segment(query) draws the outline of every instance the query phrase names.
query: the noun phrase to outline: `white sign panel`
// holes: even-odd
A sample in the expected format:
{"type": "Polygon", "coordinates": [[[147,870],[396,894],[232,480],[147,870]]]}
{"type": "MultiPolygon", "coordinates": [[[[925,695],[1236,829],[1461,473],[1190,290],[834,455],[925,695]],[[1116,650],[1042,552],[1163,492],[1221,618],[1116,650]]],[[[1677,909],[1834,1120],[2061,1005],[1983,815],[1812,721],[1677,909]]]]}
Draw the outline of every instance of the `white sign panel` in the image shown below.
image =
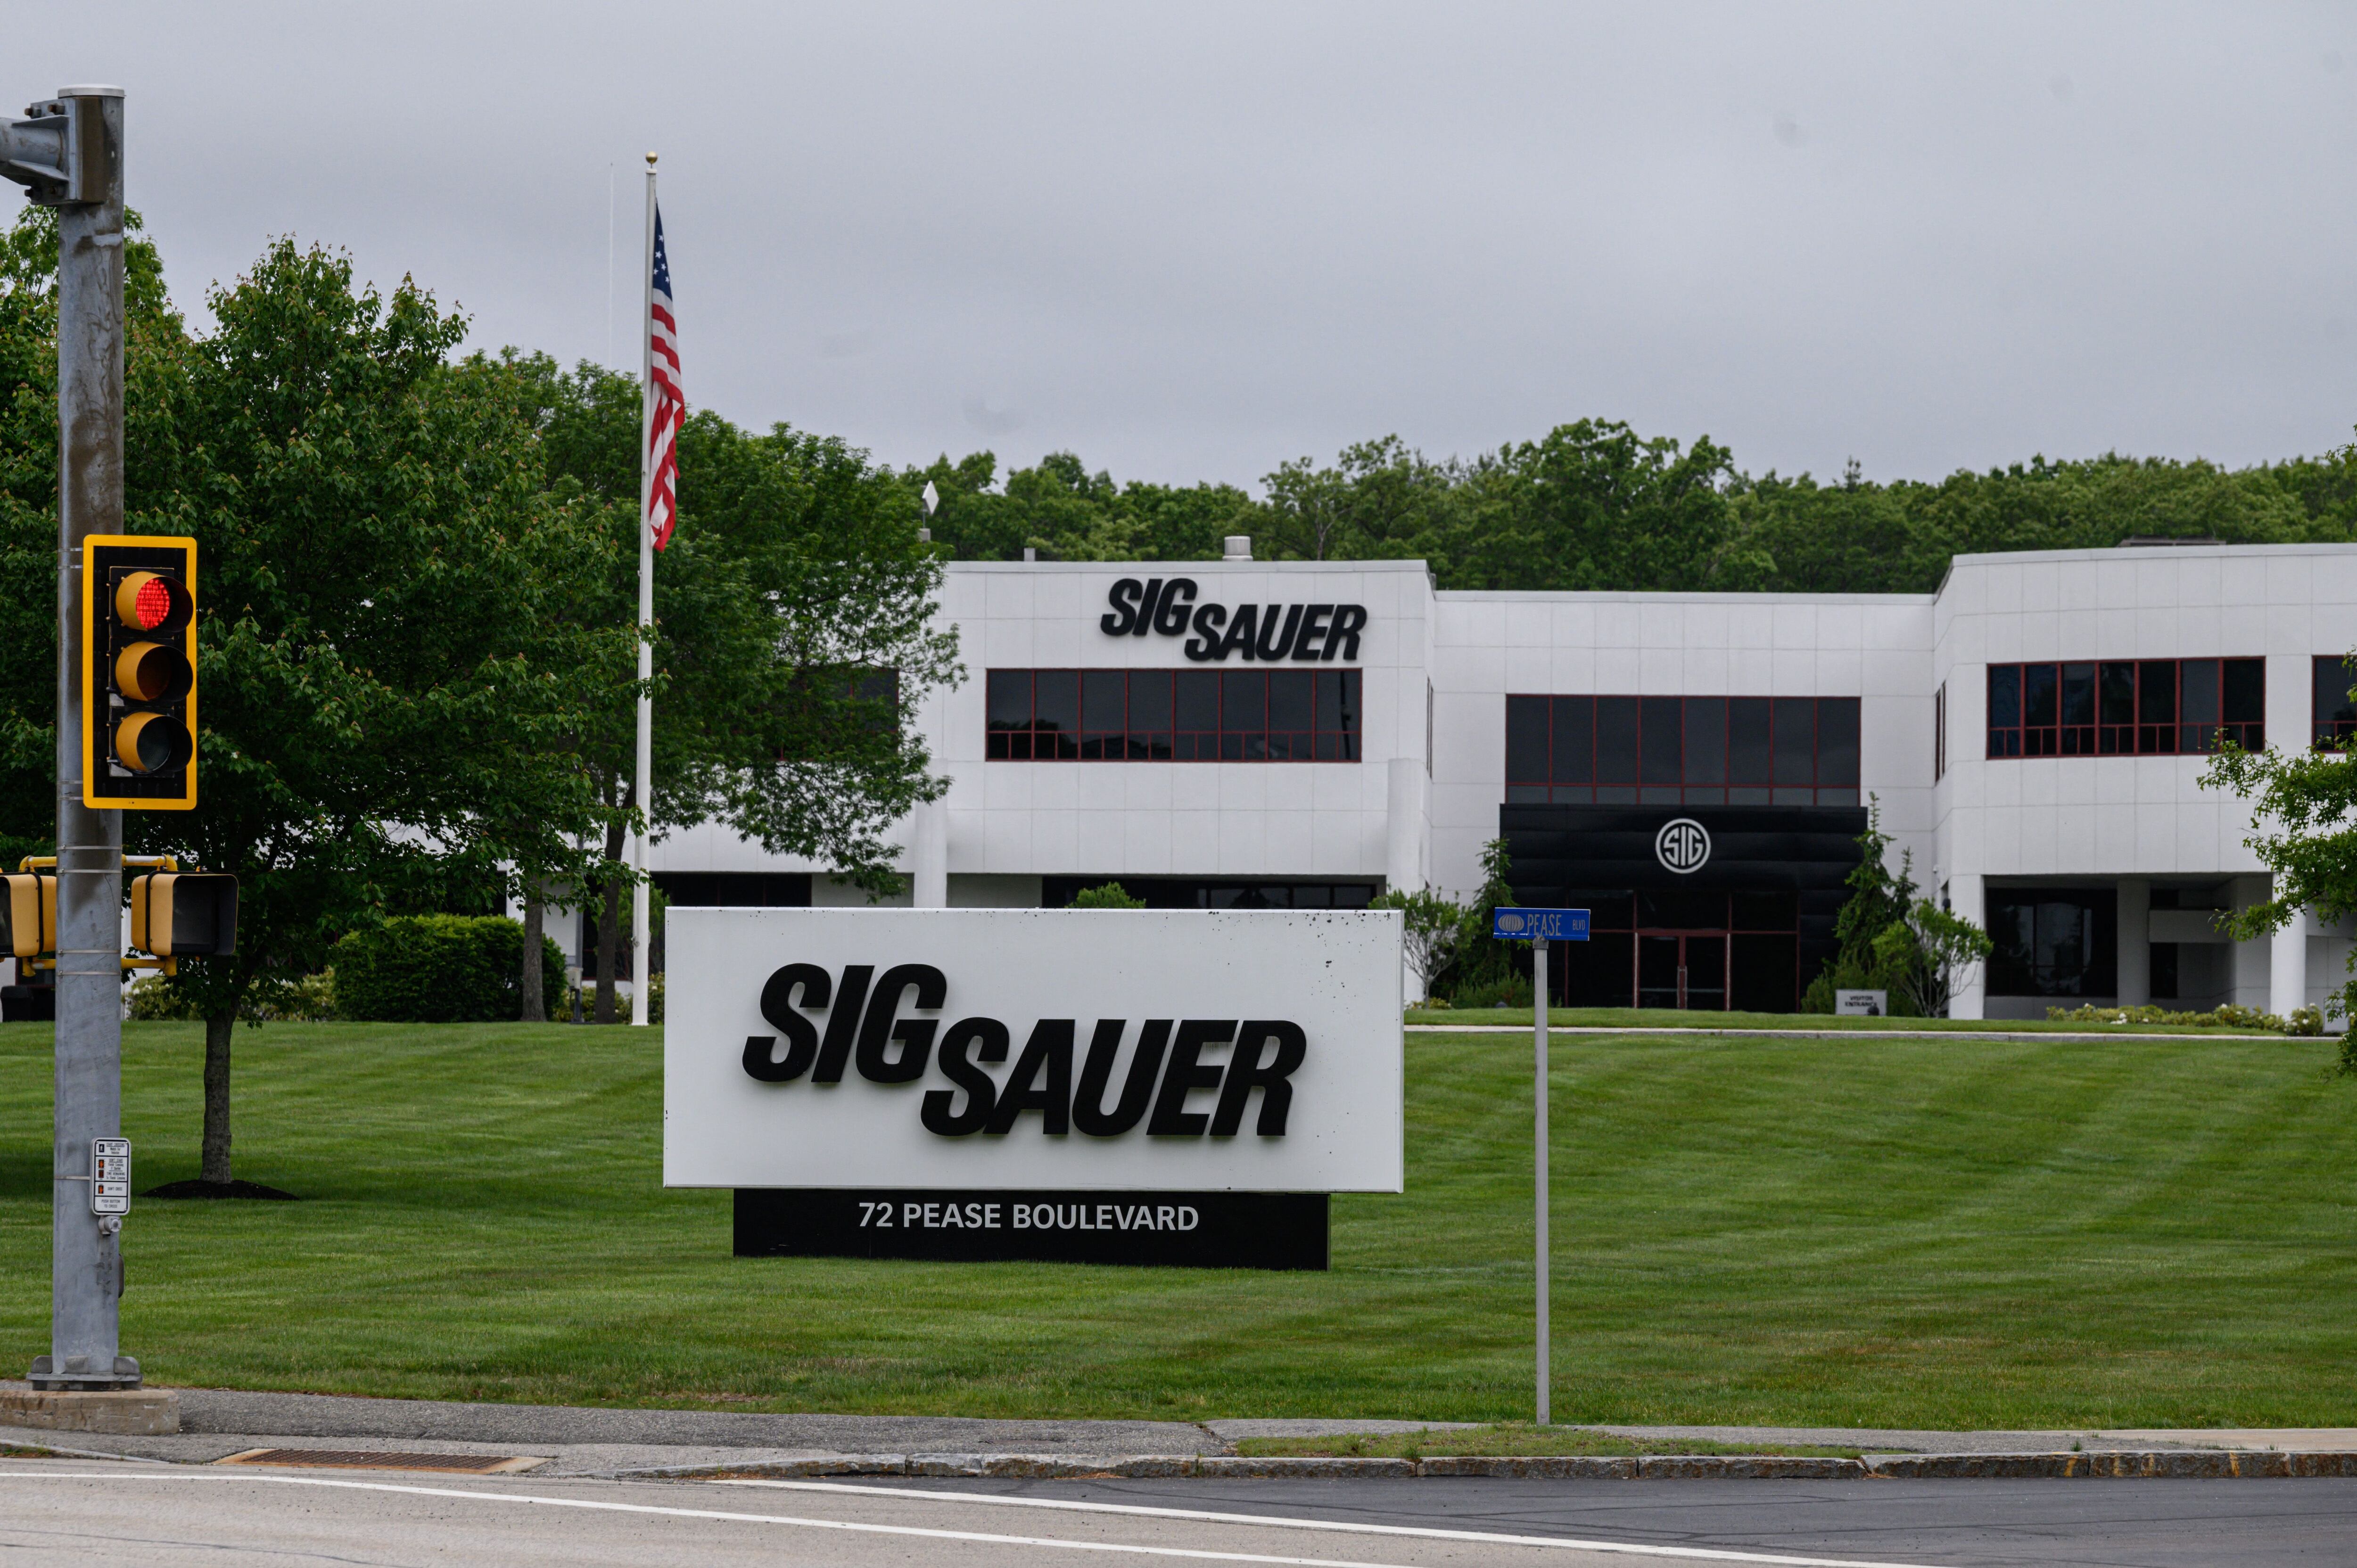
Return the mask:
{"type": "Polygon", "coordinates": [[[680,1187],[1399,1192],[1404,1177],[1401,916],[1395,911],[1168,911],[672,908],[667,914],[664,1183],[680,1187]]]}

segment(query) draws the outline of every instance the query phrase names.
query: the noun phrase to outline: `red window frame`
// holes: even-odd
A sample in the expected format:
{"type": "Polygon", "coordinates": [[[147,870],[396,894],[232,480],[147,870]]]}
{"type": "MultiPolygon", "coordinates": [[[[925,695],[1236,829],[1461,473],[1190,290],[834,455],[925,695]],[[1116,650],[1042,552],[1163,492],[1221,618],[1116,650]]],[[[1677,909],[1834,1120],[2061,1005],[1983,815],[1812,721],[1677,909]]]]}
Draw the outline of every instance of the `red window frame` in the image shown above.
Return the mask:
{"type": "Polygon", "coordinates": [[[2252,752],[2265,749],[2265,659],[2256,657],[2179,660],[2033,661],[1988,665],[1985,755],[1991,759],[2136,755],[2203,755],[2228,740],[2252,752]]]}
{"type": "Polygon", "coordinates": [[[1856,697],[1641,696],[1620,693],[1511,693],[1508,697],[1505,801],[1584,804],[1786,805],[1858,805],[1863,800],[1859,777],[1860,699],[1856,697]],[[1738,733],[1765,714],[1766,727],[1749,732],[1764,738],[1765,772],[1744,773],[1738,757],[1738,733]],[[1633,736],[1633,774],[1611,774],[1604,757],[1606,736],[1633,736]],[[1777,742],[1805,725],[1805,746],[1777,742]],[[1584,748],[1577,732],[1584,711],[1587,731],[1584,748]]]}
{"type": "Polygon", "coordinates": [[[1360,670],[1216,670],[995,669],[985,671],[985,759],[990,761],[1271,762],[1359,762],[1361,751],[1364,677],[1360,670]]]}

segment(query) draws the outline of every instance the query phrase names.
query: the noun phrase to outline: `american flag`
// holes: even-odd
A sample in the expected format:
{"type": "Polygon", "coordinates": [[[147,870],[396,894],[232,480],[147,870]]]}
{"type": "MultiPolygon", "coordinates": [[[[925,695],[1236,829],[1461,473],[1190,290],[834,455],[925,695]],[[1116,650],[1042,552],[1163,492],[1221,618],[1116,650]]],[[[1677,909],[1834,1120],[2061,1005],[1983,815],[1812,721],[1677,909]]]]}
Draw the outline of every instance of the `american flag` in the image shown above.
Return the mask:
{"type": "Polygon", "coordinates": [[[654,225],[652,268],[649,292],[650,374],[649,396],[651,401],[648,456],[652,460],[645,523],[651,532],[653,549],[663,550],[676,522],[676,437],[684,415],[671,281],[659,208],[654,225]]]}

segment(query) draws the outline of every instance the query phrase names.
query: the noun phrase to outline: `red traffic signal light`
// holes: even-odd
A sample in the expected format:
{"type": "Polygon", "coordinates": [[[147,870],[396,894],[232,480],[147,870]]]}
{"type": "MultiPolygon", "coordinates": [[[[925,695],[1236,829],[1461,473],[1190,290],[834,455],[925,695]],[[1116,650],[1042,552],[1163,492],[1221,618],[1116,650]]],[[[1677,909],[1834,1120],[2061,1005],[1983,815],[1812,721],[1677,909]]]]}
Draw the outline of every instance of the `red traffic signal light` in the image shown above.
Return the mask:
{"type": "Polygon", "coordinates": [[[191,538],[94,534],[84,541],[82,604],[82,751],[84,803],[91,808],[188,810],[196,805],[196,545],[191,538]]]}

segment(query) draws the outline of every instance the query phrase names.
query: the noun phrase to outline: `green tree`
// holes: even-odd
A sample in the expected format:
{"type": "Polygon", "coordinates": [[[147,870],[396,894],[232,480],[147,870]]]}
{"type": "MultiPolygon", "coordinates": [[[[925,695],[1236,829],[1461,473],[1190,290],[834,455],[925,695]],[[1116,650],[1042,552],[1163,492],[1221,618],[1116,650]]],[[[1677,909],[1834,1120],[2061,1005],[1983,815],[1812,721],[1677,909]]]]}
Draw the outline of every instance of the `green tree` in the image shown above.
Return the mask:
{"type": "Polygon", "coordinates": [[[1117,880],[1096,886],[1080,890],[1067,907],[1075,909],[1142,909],[1147,907],[1145,901],[1132,897],[1117,880]]]}
{"type": "Polygon", "coordinates": [[[1370,908],[1400,909],[1404,918],[1404,950],[1406,965],[1417,977],[1422,993],[1429,996],[1435,980],[1447,970],[1466,940],[1469,931],[1469,909],[1438,891],[1392,889],[1370,900],[1370,908]]]}
{"type": "Polygon", "coordinates": [[[1893,927],[1904,927],[1918,894],[1911,874],[1911,852],[1903,853],[1900,868],[1894,874],[1887,859],[1892,839],[1879,829],[1878,800],[1869,795],[1868,823],[1858,837],[1859,860],[1846,880],[1852,892],[1835,918],[1836,952],[1808,989],[1802,1006],[1804,1012],[1831,1013],[1836,989],[1880,989],[1894,992],[1893,1013],[1910,999],[1909,988],[1901,983],[1904,951],[1877,945],[1893,927]]]}
{"type": "Polygon", "coordinates": [[[1254,553],[1265,559],[1315,560],[1400,559],[1448,533],[1448,513],[1461,476],[1453,466],[1431,463],[1394,435],[1343,448],[1334,467],[1317,467],[1306,457],[1286,463],[1263,479],[1267,494],[1263,537],[1254,553]]]}
{"type": "MultiPolygon", "coordinates": [[[[717,821],[776,853],[818,859],[871,893],[897,887],[890,825],[942,791],[921,735],[901,721],[932,690],[961,679],[953,637],[931,627],[942,568],[916,536],[921,515],[913,490],[846,443],[779,425],[757,435],[704,410],[691,414],[679,438],[679,525],[655,569],[653,832],[717,821]]],[[[583,590],[573,612],[584,625],[626,624],[636,618],[639,390],[630,379],[587,363],[564,373],[544,356],[514,361],[532,389],[554,498],[595,521],[608,546],[603,572],[583,590]]],[[[602,823],[588,884],[598,898],[597,1020],[612,1022],[628,831],[636,819],[634,689],[626,684],[600,691],[597,714],[573,750],[602,823]]]]}
{"type": "MultiPolygon", "coordinates": [[[[2306,909],[2329,921],[2357,913],[2357,769],[2343,754],[2309,749],[2272,748],[2255,754],[2229,745],[2212,757],[2201,782],[2206,788],[2234,791],[2250,804],[2254,829],[2244,841],[2273,875],[2272,897],[2234,914],[2225,926],[2237,940],[2253,940],[2284,928],[2306,909]]],[[[2328,999],[2326,1012],[2341,1018],[2357,1017],[2357,979],[2352,979],[2328,999]]],[[[2342,1070],[2357,1072],[2357,1029],[2352,1029],[2342,1047],[2342,1070]]],[[[2357,654],[2352,654],[2349,667],[2357,686],[2357,654]]],[[[2357,975],[2357,953],[2352,953],[2351,972],[2357,975]]]]}
{"type": "MultiPolygon", "coordinates": [[[[241,877],[241,949],[235,958],[187,962],[171,984],[207,1022],[202,1180],[231,1181],[230,1047],[237,1017],[257,1019],[322,963],[333,940],[415,890],[491,875],[514,854],[511,825],[531,821],[555,833],[586,825],[588,800],[565,755],[587,691],[630,675],[630,628],[582,631],[542,615],[603,542],[543,497],[533,440],[504,370],[447,362],[465,327],[406,282],[389,297],[353,288],[347,259],[281,241],[243,278],[210,295],[218,330],[191,340],[170,314],[151,253],[135,265],[127,405],[128,528],[196,536],[199,553],[199,809],[188,813],[126,813],[126,850],[164,853],[241,877]]],[[[55,525],[29,526],[27,511],[54,513],[55,390],[19,371],[4,448],[11,491],[4,567],[12,580],[41,581],[55,572],[55,525]]],[[[5,809],[13,834],[48,836],[49,771],[20,748],[48,725],[49,690],[10,678],[5,723],[12,746],[5,809]]],[[[54,353],[42,309],[45,224],[36,216],[16,225],[0,351],[16,368],[54,353]]],[[[29,666],[54,660],[52,635],[16,628],[29,666]]]]}
{"type": "Polygon", "coordinates": [[[1985,961],[1993,950],[1992,940],[1976,924],[1919,897],[1903,915],[1874,939],[1872,949],[1876,974],[1900,994],[1905,1005],[1893,1007],[1894,1015],[1943,1017],[1973,965],[1985,961]]]}
{"type": "MultiPolygon", "coordinates": [[[[14,651],[0,666],[0,860],[11,871],[25,855],[48,854],[55,843],[55,757],[58,421],[55,298],[58,245],[55,212],[27,205],[0,240],[0,643],[14,651]]],[[[131,532],[166,532],[179,448],[178,415],[184,396],[186,332],[166,293],[159,256],[135,211],[125,219],[126,528],[131,532]]]]}
{"type": "Polygon", "coordinates": [[[1530,964],[1527,943],[1501,941],[1491,935],[1493,911],[1500,907],[1512,908],[1518,902],[1510,883],[1511,859],[1506,840],[1501,837],[1486,841],[1479,856],[1484,880],[1470,905],[1465,908],[1462,929],[1453,961],[1443,971],[1452,996],[1473,987],[1503,983],[1530,964]]]}

